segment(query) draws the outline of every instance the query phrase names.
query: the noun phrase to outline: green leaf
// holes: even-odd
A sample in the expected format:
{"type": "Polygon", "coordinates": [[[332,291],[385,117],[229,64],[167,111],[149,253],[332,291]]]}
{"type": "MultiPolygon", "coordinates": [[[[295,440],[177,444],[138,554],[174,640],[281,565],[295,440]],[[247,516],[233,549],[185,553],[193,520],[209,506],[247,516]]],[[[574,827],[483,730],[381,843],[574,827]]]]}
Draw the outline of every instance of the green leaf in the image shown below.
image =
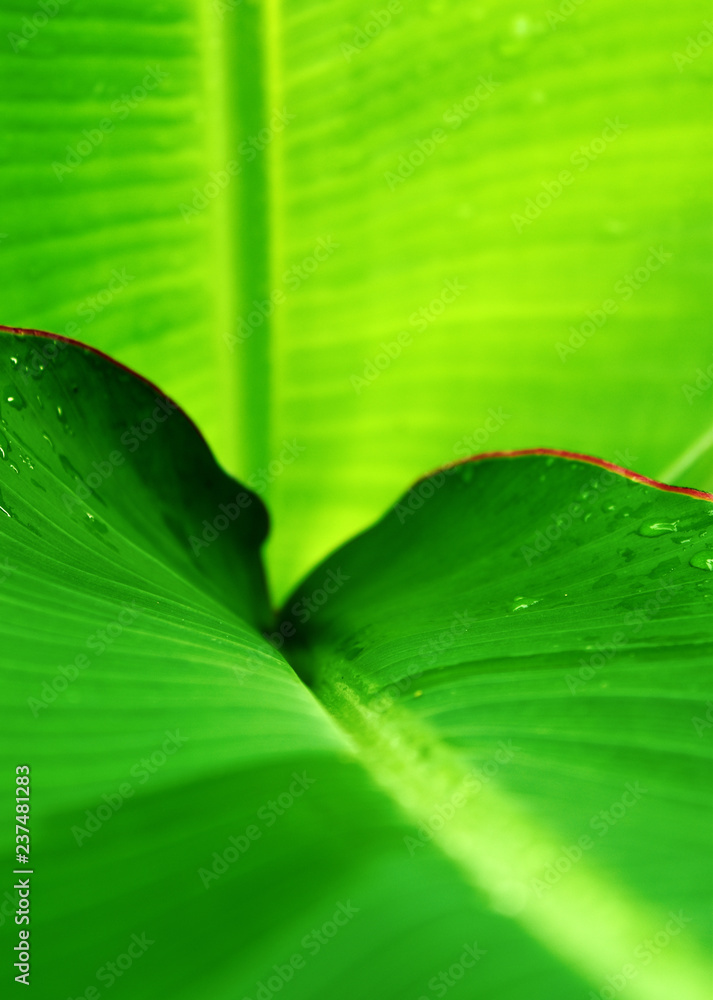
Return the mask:
{"type": "Polygon", "coordinates": [[[532,0],[479,8],[452,2],[368,8],[357,3],[118,3],[63,4],[46,24],[30,0],[3,11],[4,126],[9,153],[0,165],[6,323],[50,329],[90,342],[148,375],[187,406],[225,466],[268,494],[277,525],[268,557],[280,593],[327,551],[379,515],[411,478],[442,461],[489,448],[548,447],[587,451],[684,485],[710,486],[711,405],[710,212],[708,104],[712,48],[695,42],[711,13],[701,0],[648,5],[644,25],[638,10],[611,0],[547,9],[532,0]],[[115,292],[114,270],[132,277],[115,292]]]}
{"type": "Polygon", "coordinates": [[[707,996],[710,984],[710,785],[713,625],[713,496],[670,489],[593,459],[526,453],[461,463],[419,481],[377,525],[335,553],[306,579],[282,609],[282,622],[305,621],[287,652],[333,716],[353,735],[373,776],[423,831],[413,850],[435,842],[500,911],[509,913],[533,938],[602,991],[625,988],[638,997],[707,996]]]}
{"type": "MultiPolygon", "coordinates": [[[[705,909],[693,865],[705,844],[707,714],[696,702],[709,694],[708,544],[711,506],[702,498],[663,492],[580,461],[535,457],[480,462],[423,480],[385,520],[316,570],[279,619],[270,622],[259,557],[267,521],[260,500],[218,469],[196,429],[160,391],[88,348],[54,338],[0,333],[4,640],[3,701],[10,711],[0,741],[4,773],[30,766],[30,867],[6,858],[31,880],[33,988],[39,996],[112,997],[270,1000],[285,987],[294,998],[384,996],[394,1000],[439,996],[463,979],[463,996],[566,998],[604,987],[633,961],[641,1000],[704,1000],[705,909]],[[571,694],[565,688],[586,632],[594,645],[654,595],[656,609],[603,672],[571,694]],[[596,843],[541,897],[530,881],[573,851],[584,832],[596,843]],[[262,633],[268,627],[277,646],[291,636],[291,656],[316,687],[316,698],[262,633]],[[583,508],[541,554],[536,546],[573,502],[583,508]],[[509,604],[514,579],[532,584],[509,604]],[[536,558],[522,551],[533,533],[536,558]]],[[[13,791],[3,784],[3,844],[12,844],[13,791]]],[[[17,936],[15,892],[7,893],[0,914],[17,936]]]]}
{"type": "Polygon", "coordinates": [[[507,955],[518,953],[522,968],[572,990],[580,981],[502,917],[493,916],[448,859],[432,847],[411,858],[406,845],[418,832],[379,790],[356,759],[352,743],[258,629],[269,623],[258,549],[267,528],[261,501],[217,468],[203,440],[181,411],[153,387],[91,350],[51,338],[0,333],[1,402],[0,517],[4,666],[1,681],[7,716],[0,739],[3,774],[0,820],[6,874],[0,921],[12,949],[19,941],[17,879],[30,879],[31,992],[38,997],[111,997],[266,1000],[288,982],[293,998],[388,996],[407,1000],[464,957],[474,979],[515,1000],[521,973],[508,968],[507,955]],[[15,803],[12,775],[30,768],[30,865],[11,857],[15,803]]]}

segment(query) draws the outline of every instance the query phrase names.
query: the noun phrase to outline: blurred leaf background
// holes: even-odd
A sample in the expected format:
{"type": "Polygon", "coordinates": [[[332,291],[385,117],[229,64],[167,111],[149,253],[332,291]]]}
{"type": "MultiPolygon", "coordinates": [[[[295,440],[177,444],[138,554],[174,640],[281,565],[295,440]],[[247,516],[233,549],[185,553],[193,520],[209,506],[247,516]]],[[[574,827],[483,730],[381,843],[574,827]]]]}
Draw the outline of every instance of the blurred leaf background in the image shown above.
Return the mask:
{"type": "Polygon", "coordinates": [[[374,519],[418,474],[469,452],[543,446],[591,453],[683,485],[710,489],[713,410],[711,321],[710,84],[713,33],[708,3],[510,2],[494,4],[347,2],[169,2],[10,0],[1,13],[3,153],[0,168],[3,293],[1,322],[64,333],[98,347],[155,381],[191,413],[227,471],[258,483],[274,519],[268,555],[277,597],[329,549],[374,519]],[[617,306],[590,337],[581,330],[607,299],[617,306]],[[643,270],[653,248],[672,256],[643,279],[643,270]],[[562,170],[573,178],[555,194],[562,170]],[[445,283],[462,290],[443,301],[445,283]]]}

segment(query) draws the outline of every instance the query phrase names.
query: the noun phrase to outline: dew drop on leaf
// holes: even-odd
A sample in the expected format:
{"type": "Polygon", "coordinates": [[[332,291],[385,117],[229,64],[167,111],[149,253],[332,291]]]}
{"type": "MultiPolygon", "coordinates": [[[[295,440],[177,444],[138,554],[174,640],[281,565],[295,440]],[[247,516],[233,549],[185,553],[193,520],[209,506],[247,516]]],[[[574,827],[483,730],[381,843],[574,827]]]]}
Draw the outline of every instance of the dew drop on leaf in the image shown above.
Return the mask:
{"type": "Polygon", "coordinates": [[[97,519],[94,515],[89,512],[86,512],[87,522],[87,527],[96,530],[102,534],[106,534],[108,530],[107,526],[102,522],[97,519]]]}
{"type": "Polygon", "coordinates": [[[7,402],[16,410],[20,411],[26,408],[27,404],[23,396],[18,392],[16,388],[12,386],[8,386],[5,391],[5,397],[7,402]]]}
{"type": "Polygon", "coordinates": [[[520,596],[513,597],[513,604],[511,608],[512,612],[522,609],[528,608],[537,603],[539,603],[540,599],[528,598],[520,596]]]}
{"type": "Polygon", "coordinates": [[[0,512],[8,517],[12,517],[13,514],[9,507],[6,503],[0,492],[0,512]]]}
{"type": "Polygon", "coordinates": [[[696,553],[690,558],[690,566],[700,569],[713,572],[713,550],[703,550],[696,553]]]}
{"type": "Polygon", "coordinates": [[[677,522],[667,522],[659,521],[653,522],[649,521],[645,521],[638,527],[638,533],[645,537],[657,537],[661,535],[677,531],[677,522]]]}

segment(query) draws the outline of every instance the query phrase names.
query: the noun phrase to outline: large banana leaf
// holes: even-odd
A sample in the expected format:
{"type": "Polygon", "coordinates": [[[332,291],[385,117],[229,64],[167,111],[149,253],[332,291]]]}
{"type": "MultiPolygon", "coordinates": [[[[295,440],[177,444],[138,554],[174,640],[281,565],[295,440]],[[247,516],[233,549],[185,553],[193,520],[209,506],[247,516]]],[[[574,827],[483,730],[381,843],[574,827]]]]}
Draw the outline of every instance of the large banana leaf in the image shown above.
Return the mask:
{"type": "Polygon", "coordinates": [[[710,487],[711,366],[710,303],[710,83],[709,6],[701,0],[622,5],[614,0],[552,5],[510,0],[490,7],[439,0],[422,5],[291,2],[79,2],[17,0],[0,14],[6,44],[2,50],[5,151],[0,169],[4,323],[51,329],[97,345],[154,379],[189,408],[224,464],[269,498],[276,524],[270,551],[272,575],[281,593],[318,557],[376,516],[422,469],[484,448],[548,447],[592,452],[682,485],[710,487]]]}
{"type": "MultiPolygon", "coordinates": [[[[195,427],[159,390],[87,348],[43,337],[4,333],[0,335],[3,600],[3,702],[10,710],[1,735],[3,774],[30,767],[30,857],[32,913],[32,986],[35,996],[104,997],[269,1000],[273,997],[411,1000],[455,995],[507,1000],[629,995],[641,1000],[705,1000],[709,993],[710,704],[712,495],[662,488],[589,459],[550,455],[495,457],[445,470],[418,483],[381,522],[319,566],[271,620],[259,557],[267,521],[259,498],[219,470],[195,427]]],[[[11,844],[12,784],[4,782],[3,844],[11,844]]],[[[12,891],[0,907],[2,926],[17,941],[12,891]]]]}

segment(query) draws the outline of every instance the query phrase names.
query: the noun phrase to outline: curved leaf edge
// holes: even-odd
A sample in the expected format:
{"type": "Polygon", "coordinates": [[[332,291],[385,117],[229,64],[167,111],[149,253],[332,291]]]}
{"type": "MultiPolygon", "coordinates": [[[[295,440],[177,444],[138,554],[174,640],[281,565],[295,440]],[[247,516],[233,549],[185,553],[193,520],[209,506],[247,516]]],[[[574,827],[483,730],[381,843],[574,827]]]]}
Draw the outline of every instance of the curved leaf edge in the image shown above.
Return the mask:
{"type": "Polygon", "coordinates": [[[708,501],[713,503],[713,493],[702,491],[695,488],[681,487],[663,483],[607,460],[585,454],[546,448],[534,448],[530,449],[508,450],[479,453],[441,466],[418,478],[409,489],[439,473],[464,465],[481,461],[500,458],[512,458],[536,456],[563,458],[596,466],[618,474],[633,481],[665,491],[683,494],[708,501]]]}

